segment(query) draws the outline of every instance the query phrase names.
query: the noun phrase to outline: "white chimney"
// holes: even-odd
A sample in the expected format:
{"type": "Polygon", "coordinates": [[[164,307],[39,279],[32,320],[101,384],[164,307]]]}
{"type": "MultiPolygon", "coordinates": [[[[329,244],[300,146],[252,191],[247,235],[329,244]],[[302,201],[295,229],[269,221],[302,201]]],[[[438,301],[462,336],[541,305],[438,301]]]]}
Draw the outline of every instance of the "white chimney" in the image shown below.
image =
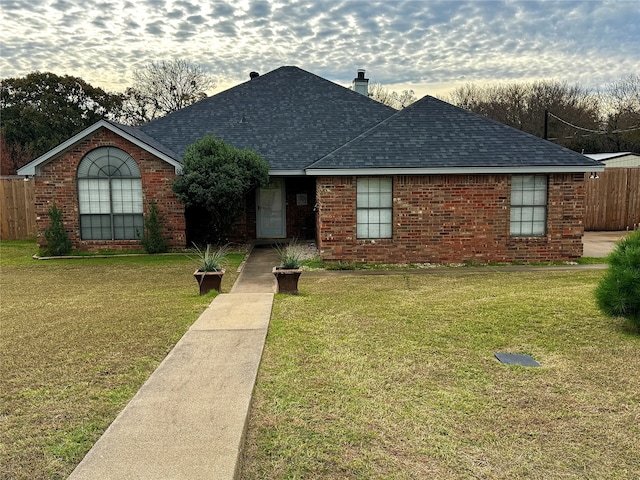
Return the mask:
{"type": "Polygon", "coordinates": [[[365,78],[365,69],[357,69],[357,77],[353,80],[352,85],[352,89],[356,92],[368,96],[368,85],[369,79],[365,78]]]}

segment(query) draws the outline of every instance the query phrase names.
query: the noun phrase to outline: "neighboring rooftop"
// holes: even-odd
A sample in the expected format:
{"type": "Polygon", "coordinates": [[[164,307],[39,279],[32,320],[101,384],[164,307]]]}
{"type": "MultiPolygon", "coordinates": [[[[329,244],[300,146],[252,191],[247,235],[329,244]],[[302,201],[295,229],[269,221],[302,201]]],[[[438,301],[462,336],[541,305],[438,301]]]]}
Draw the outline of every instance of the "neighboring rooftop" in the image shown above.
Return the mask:
{"type": "Polygon", "coordinates": [[[585,154],[587,157],[600,162],[608,167],[635,167],[640,166],[640,155],[632,152],[617,152],[613,153],[607,153],[585,154]]]}

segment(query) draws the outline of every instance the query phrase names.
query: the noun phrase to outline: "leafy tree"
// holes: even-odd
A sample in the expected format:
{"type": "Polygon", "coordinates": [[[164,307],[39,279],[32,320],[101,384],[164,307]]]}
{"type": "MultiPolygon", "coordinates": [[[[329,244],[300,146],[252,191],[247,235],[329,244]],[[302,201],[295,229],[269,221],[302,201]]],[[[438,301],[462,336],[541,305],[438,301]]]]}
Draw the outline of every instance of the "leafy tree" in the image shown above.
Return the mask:
{"type": "Polygon", "coordinates": [[[61,256],[69,254],[72,248],[72,245],[64,226],[62,219],[62,213],[55,204],[48,211],[48,215],[50,218],[50,226],[45,229],[44,234],[47,244],[47,254],[54,256],[61,256]]]}
{"type": "Polygon", "coordinates": [[[169,243],[167,239],[163,234],[163,219],[159,211],[157,204],[155,200],[151,200],[148,213],[144,222],[144,233],[141,239],[141,242],[146,252],[150,254],[163,253],[167,252],[169,249],[169,243]]]}
{"type": "Polygon", "coordinates": [[[609,268],[596,289],[596,298],[598,306],[606,315],[614,317],[623,317],[628,318],[640,329],[640,229],[629,234],[619,242],[616,248],[608,257],[609,268]]]}
{"type": "Polygon", "coordinates": [[[402,109],[415,102],[417,99],[413,90],[404,90],[399,93],[390,90],[381,84],[373,81],[369,86],[369,97],[379,102],[398,110],[402,109]]]}
{"type": "Polygon", "coordinates": [[[190,105],[207,97],[206,91],[215,88],[216,81],[199,66],[179,59],[170,61],[153,62],[134,72],[134,85],[126,90],[123,99],[123,121],[133,125],[138,125],[162,116],[190,105]]]}
{"type": "Polygon", "coordinates": [[[192,232],[196,231],[190,223],[196,223],[203,227],[199,236],[204,237],[190,239],[201,242],[226,243],[226,237],[244,209],[246,195],[252,190],[268,183],[269,165],[256,153],[248,149],[239,150],[212,135],[203,138],[188,147],[184,155],[182,172],[173,182],[173,189],[179,199],[186,206],[188,227],[192,232]]]}
{"type": "Polygon", "coordinates": [[[61,76],[48,72],[33,72],[22,78],[8,78],[0,81],[0,107],[2,111],[0,126],[2,136],[13,164],[16,168],[49,150],[102,118],[112,116],[119,112],[121,105],[121,97],[90,85],[80,78],[66,75],[61,76]]]}

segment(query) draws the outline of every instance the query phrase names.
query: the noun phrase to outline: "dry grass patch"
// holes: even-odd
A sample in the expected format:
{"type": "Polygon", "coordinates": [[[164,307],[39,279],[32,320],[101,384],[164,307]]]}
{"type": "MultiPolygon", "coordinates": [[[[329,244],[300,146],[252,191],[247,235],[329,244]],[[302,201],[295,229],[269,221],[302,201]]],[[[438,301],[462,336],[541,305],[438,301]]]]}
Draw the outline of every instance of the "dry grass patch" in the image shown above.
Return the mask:
{"type": "Polygon", "coordinates": [[[349,478],[433,479],[480,478],[499,479],[522,478],[540,479],[559,478],[635,479],[640,477],[640,378],[640,336],[621,321],[606,319],[595,308],[592,291],[603,272],[595,271],[464,274],[453,271],[449,274],[342,277],[303,276],[300,297],[277,296],[251,413],[242,479],[300,478],[344,479],[349,478]],[[497,351],[532,354],[542,365],[542,369],[501,365],[492,355],[497,351]]]}
{"type": "MultiPolygon", "coordinates": [[[[66,478],[88,450],[189,327],[212,300],[215,294],[199,297],[197,284],[192,275],[195,268],[193,261],[183,256],[163,256],[37,261],[29,257],[36,251],[35,242],[4,242],[0,243],[1,334],[0,339],[1,418],[0,477],[10,479],[51,479],[66,478]]],[[[222,283],[227,292],[236,277],[235,268],[229,268],[222,283]]],[[[237,266],[243,255],[235,255],[232,262],[237,266]]]]}

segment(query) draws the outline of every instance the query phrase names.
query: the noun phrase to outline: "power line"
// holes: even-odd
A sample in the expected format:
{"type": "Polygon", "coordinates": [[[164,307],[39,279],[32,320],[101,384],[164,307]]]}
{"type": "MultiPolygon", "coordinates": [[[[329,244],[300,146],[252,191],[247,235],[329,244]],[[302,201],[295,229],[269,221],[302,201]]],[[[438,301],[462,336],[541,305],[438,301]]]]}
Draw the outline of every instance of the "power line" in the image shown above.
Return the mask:
{"type": "MultiPolygon", "coordinates": [[[[569,126],[573,128],[594,134],[600,135],[624,133],[633,131],[640,130],[640,126],[636,126],[626,129],[618,129],[610,131],[597,130],[593,130],[577,126],[557,116],[550,112],[547,112],[548,115],[569,126]]],[[[564,138],[570,138],[569,136],[564,138]]]]}

